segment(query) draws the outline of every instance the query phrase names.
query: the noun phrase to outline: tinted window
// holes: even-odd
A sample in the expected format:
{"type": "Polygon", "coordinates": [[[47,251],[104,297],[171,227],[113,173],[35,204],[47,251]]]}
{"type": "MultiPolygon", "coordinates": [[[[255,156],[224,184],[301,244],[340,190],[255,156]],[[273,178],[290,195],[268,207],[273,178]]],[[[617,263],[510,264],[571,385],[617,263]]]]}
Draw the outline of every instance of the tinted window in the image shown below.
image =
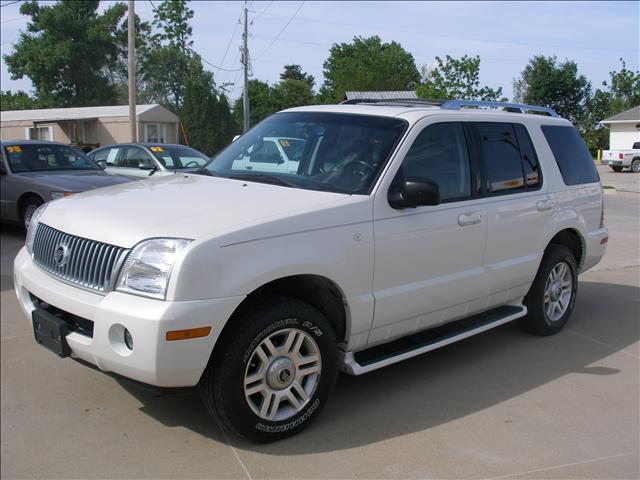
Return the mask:
{"type": "Polygon", "coordinates": [[[480,143],[480,147],[484,161],[486,180],[485,186],[488,193],[493,193],[508,190],[524,190],[524,179],[520,151],[512,124],[494,123],[478,123],[476,127],[480,143]]]}
{"type": "Polygon", "coordinates": [[[118,166],[128,168],[138,168],[141,166],[153,166],[153,161],[148,153],[142,149],[137,147],[127,147],[125,149],[118,166]]]}
{"type": "Polygon", "coordinates": [[[435,181],[439,186],[441,199],[444,201],[454,199],[469,197],[471,193],[471,180],[468,150],[463,127],[458,123],[441,123],[428,126],[419,134],[406,156],[403,165],[403,173],[405,178],[414,177],[435,181]]]}
{"type": "Polygon", "coordinates": [[[516,134],[521,155],[525,181],[525,185],[526,189],[535,189],[541,185],[541,173],[537,156],[533,145],[529,135],[525,127],[520,124],[514,124],[514,127],[516,134]]]}
{"type": "Polygon", "coordinates": [[[633,142],[632,149],[640,149],[640,142],[635,142],[634,144],[633,142]]]}
{"type": "Polygon", "coordinates": [[[558,165],[565,184],[570,185],[598,182],[599,178],[594,161],[584,142],[574,127],[570,126],[555,126],[547,125],[541,127],[558,165]]]}
{"type": "Polygon", "coordinates": [[[11,170],[15,173],[33,171],[62,170],[95,170],[100,168],[83,153],[76,149],[71,147],[55,144],[21,144],[23,145],[6,146],[5,151],[11,170]]]}
{"type": "Polygon", "coordinates": [[[202,167],[210,160],[206,155],[190,147],[184,146],[150,146],[149,149],[158,160],[168,169],[176,169],[202,167]]]}

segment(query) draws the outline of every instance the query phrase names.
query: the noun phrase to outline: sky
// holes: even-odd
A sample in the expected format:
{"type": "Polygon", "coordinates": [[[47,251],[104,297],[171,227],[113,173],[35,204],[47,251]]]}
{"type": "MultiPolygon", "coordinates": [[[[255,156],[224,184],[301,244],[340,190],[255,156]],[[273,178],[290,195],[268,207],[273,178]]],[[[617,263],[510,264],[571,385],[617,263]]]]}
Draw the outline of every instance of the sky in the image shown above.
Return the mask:
{"type": "MultiPolygon", "coordinates": [[[[380,36],[383,42],[395,41],[412,54],[418,67],[435,64],[435,56],[480,55],[480,84],[503,88],[503,94],[512,99],[512,84],[532,56],[538,54],[573,60],[595,89],[608,79],[610,70],[619,70],[621,56],[629,68],[638,71],[640,59],[640,2],[404,2],[248,1],[250,25],[249,47],[251,60],[251,78],[276,83],[285,64],[300,64],[304,70],[314,76],[319,87],[322,81],[322,66],[333,43],[351,42],[354,36],[380,36]]],[[[242,26],[239,22],[245,1],[203,1],[191,1],[194,49],[210,64],[230,70],[239,69],[242,26]]],[[[8,54],[27,23],[27,17],[19,15],[19,2],[0,8],[0,48],[2,55],[8,54]]],[[[233,99],[242,93],[242,72],[219,70],[207,64],[218,84],[231,82],[228,95],[233,99]]],[[[2,90],[32,90],[29,78],[12,80],[3,59],[0,80],[2,90]]],[[[135,1],[136,12],[144,21],[153,19],[153,7],[149,1],[135,1]]],[[[103,1],[101,9],[114,2],[103,1]]],[[[0,0],[0,5],[8,4],[11,0],[0,0]]]]}

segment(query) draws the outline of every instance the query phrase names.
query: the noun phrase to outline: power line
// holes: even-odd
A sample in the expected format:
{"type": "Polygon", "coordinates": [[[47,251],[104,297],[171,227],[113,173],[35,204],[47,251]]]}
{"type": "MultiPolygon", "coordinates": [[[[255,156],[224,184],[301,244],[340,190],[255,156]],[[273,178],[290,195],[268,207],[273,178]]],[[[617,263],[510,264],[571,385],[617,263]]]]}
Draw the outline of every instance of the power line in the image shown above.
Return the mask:
{"type": "Polygon", "coordinates": [[[2,5],[0,5],[0,9],[2,7],[5,7],[22,1],[24,0],[13,0],[15,1],[11,1],[2,5]]]}
{"type": "Polygon", "coordinates": [[[226,48],[224,54],[220,63],[221,67],[223,65],[234,37],[237,30],[238,26],[240,23],[240,18],[242,14],[242,10],[235,24],[233,31],[226,48]]]}
{"type": "Polygon", "coordinates": [[[303,0],[297,9],[284,26],[272,41],[267,47],[266,49],[262,51],[259,55],[255,57],[255,61],[256,60],[260,59],[274,44],[289,25],[295,18],[301,9],[305,2],[304,0],[303,0]]]}
{"type": "MultiPolygon", "coordinates": [[[[242,70],[242,68],[238,69],[226,69],[210,62],[204,58],[197,52],[191,47],[187,45],[184,45],[184,48],[190,52],[198,57],[204,63],[214,68],[222,71],[231,72],[242,70]]],[[[151,5],[154,12],[158,13],[157,9],[155,5],[152,0],[148,0],[151,5]]],[[[171,28],[166,21],[162,20],[165,25],[167,29],[171,30],[171,28]]]]}
{"type": "Polygon", "coordinates": [[[274,2],[272,1],[270,1],[266,8],[255,17],[254,20],[255,21],[262,17],[264,14],[271,6],[274,2]]]}

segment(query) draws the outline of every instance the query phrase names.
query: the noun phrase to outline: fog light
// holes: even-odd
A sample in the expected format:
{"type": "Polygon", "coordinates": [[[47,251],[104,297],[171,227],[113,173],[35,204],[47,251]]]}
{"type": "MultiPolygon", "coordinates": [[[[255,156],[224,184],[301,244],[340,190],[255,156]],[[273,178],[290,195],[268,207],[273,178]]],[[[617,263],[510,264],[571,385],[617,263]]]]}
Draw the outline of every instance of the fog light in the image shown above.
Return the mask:
{"type": "Polygon", "coordinates": [[[124,331],[124,341],[126,346],[129,350],[133,350],[133,341],[132,336],[129,330],[125,328],[124,331]]]}

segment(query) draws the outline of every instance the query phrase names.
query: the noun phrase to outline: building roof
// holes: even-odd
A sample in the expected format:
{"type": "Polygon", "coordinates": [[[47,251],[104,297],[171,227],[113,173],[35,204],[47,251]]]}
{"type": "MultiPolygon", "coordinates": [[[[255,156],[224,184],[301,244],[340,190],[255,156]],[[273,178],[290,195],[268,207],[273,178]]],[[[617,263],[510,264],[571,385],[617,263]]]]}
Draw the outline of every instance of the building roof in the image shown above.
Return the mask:
{"type": "MultiPolygon", "coordinates": [[[[100,117],[126,117],[129,113],[127,105],[111,106],[80,107],[66,108],[44,109],[5,111],[0,112],[0,121],[4,122],[17,121],[32,121],[36,122],[55,121],[73,120],[94,119],[100,117]]],[[[136,116],[138,116],[158,107],[164,109],[161,105],[157,104],[136,105],[136,116]]]]}
{"type": "Polygon", "coordinates": [[[631,123],[640,122],[640,105],[632,108],[612,116],[608,118],[601,121],[601,123],[631,123]]]}
{"type": "Polygon", "coordinates": [[[346,100],[359,100],[363,99],[374,100],[414,99],[418,98],[415,91],[347,91],[345,94],[346,100]]]}

